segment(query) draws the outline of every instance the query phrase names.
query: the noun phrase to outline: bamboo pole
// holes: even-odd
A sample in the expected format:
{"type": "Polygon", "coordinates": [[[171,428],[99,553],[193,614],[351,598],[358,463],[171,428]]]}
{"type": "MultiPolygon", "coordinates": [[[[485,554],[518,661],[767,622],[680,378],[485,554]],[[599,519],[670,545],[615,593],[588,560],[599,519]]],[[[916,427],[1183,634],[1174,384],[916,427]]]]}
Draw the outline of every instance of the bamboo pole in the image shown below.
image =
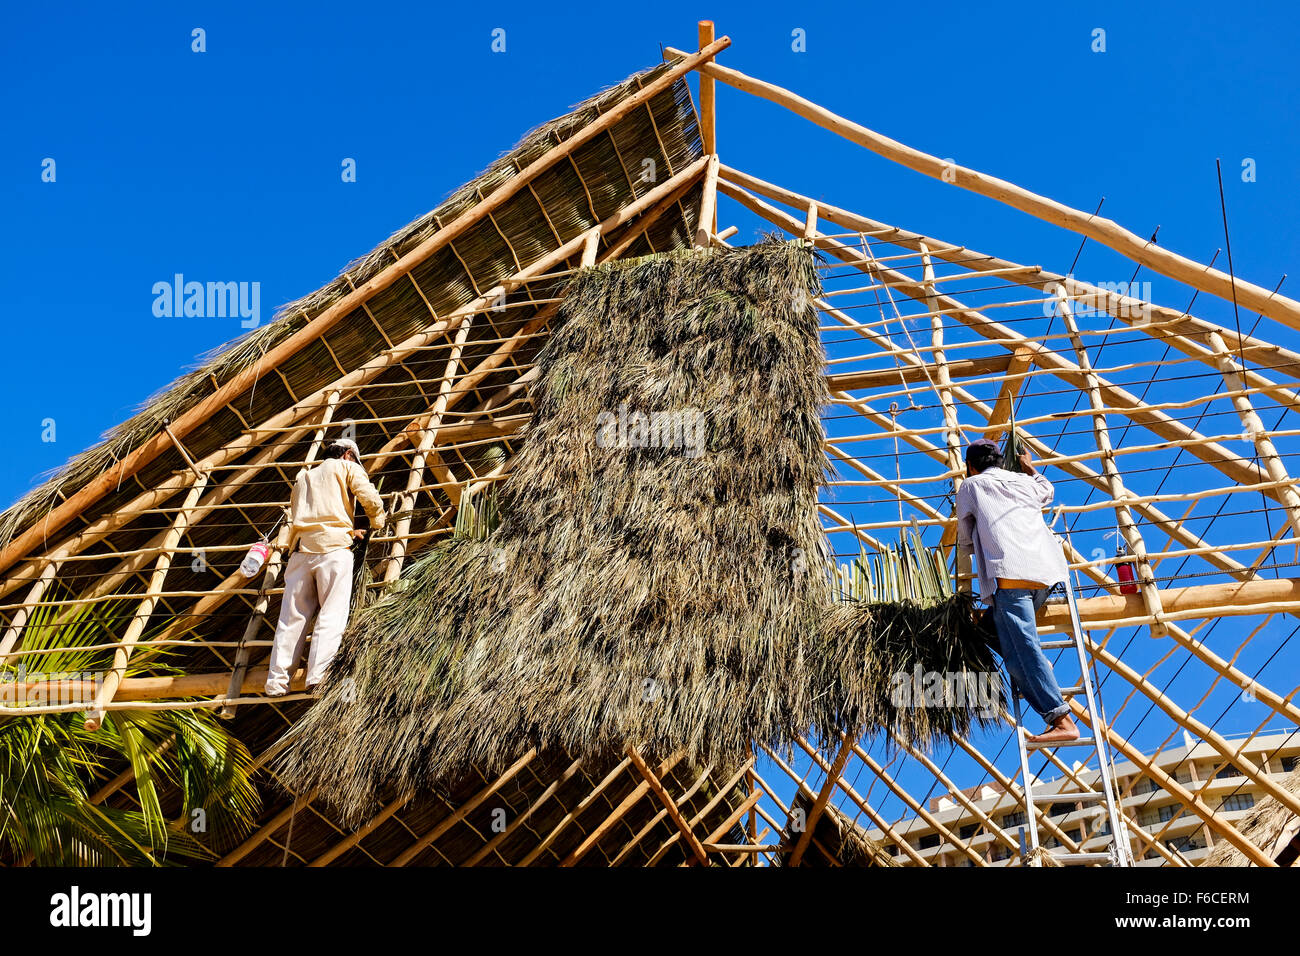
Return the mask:
{"type": "MultiPolygon", "coordinates": [[[[1106,726],[1104,730],[1110,746],[1138,768],[1158,786],[1171,794],[1201,819],[1209,827],[1240,850],[1259,866],[1271,866],[1275,865],[1269,857],[1206,804],[1199,794],[1192,794],[1159,766],[1110,727],[1106,726]]],[[[1087,709],[1076,700],[1067,701],[1076,717],[1091,728],[1087,709]]]]}
{"type": "Polygon", "coordinates": [[[704,866],[709,866],[709,860],[705,849],[679,810],[676,803],[662,781],[646,763],[635,746],[629,746],[626,751],[629,759],[662,804],[669,817],[677,827],[697,861],[704,866]]]}
{"type": "Polygon", "coordinates": [[[1093,410],[1092,429],[1113,503],[1119,529],[1135,561],[1135,567],[1138,585],[1148,613],[1154,622],[1150,630],[1152,638],[1167,636],[1168,630],[1162,620],[1163,609],[1160,596],[1146,552],[1145,541],[1125,500],[1129,495],[1115,461],[1105,414],[1101,410],[1104,406],[1099,378],[1091,369],[1091,360],[1078,334],[1078,327],[1068,301],[1058,296],[1057,308],[1071,337],[1076,355],[1076,362],[1082,373],[1089,402],[1093,410]]]}
{"type": "Polygon", "coordinates": [[[24,598],[24,606],[16,610],[9,626],[0,642],[0,665],[7,662],[23,631],[24,626],[30,615],[31,609],[38,606],[45,591],[60,569],[62,562],[54,559],[42,568],[40,575],[24,598]]]}
{"type": "MultiPolygon", "coordinates": [[[[749,757],[723,784],[717,787],[717,791],[701,810],[688,819],[691,827],[701,824],[723,801],[727,800],[753,765],[753,756],[749,757]]],[[[681,839],[682,835],[678,830],[663,841],[657,851],[651,855],[645,865],[652,868],[674,844],[681,839]]]]}
{"type": "Polygon", "coordinates": [[[573,810],[568,812],[534,848],[519,862],[518,866],[529,866],[553,845],[567,827],[586,811],[604,792],[610,785],[624,773],[631,763],[630,758],[624,757],[578,804],[573,810]]]}
{"type": "Polygon", "coordinates": [[[422,481],[427,459],[436,440],[438,426],[447,407],[449,391],[459,373],[463,348],[472,324],[467,319],[457,332],[455,343],[444,369],[442,382],[435,402],[415,451],[404,494],[403,515],[395,522],[395,537],[382,578],[383,583],[390,583],[400,576],[406,553],[405,537],[409,531],[416,503],[416,488],[422,481]]]}
{"type": "Polygon", "coordinates": [[[1210,332],[1210,345],[1217,356],[1226,389],[1239,392],[1232,400],[1246,433],[1251,439],[1270,479],[1276,482],[1282,482],[1281,493],[1291,527],[1300,533],[1300,497],[1263,423],[1250,400],[1244,393],[1247,387],[1243,367],[1235,361],[1222,336],[1216,332],[1210,332]]]}
{"type": "MultiPolygon", "coordinates": [[[[581,861],[592,848],[596,846],[650,789],[649,781],[643,779],[584,839],[579,845],[558,864],[562,867],[572,867],[581,861]]],[[[668,773],[682,758],[683,754],[678,752],[665,760],[658,768],[657,775],[668,773]]]]}
{"type": "Polygon", "coordinates": [[[410,863],[445,833],[458,823],[462,822],[468,815],[513,778],[536,758],[537,752],[535,748],[528,751],[508,767],[505,771],[466,802],[442,819],[436,825],[390,862],[388,866],[403,867],[410,863]]]}
{"type": "MultiPolygon", "coordinates": [[[[986,861],[954,834],[899,784],[860,746],[854,743],[852,750],[883,783],[888,787],[919,817],[957,850],[962,853],[977,866],[987,866],[986,861]]],[[[799,737],[800,746],[806,750],[810,747],[805,740],[799,737]]]]}
{"type": "MultiPolygon", "coordinates": [[[[626,843],[610,861],[610,867],[616,867],[634,849],[639,846],[641,842],[668,814],[667,809],[661,809],[643,825],[641,829],[630,839],[626,843]]],[[[709,779],[714,768],[711,763],[700,772],[690,787],[673,801],[680,810],[709,779]]]]}
{"type": "Polygon", "coordinates": [[[799,867],[812,835],[816,824],[824,810],[835,788],[853,747],[853,735],[843,735],[841,745],[830,767],[826,772],[826,779],[809,812],[802,832],[790,855],[789,867],[799,867]]]}
{"type": "MultiPolygon", "coordinates": [[[[930,867],[931,863],[914,849],[904,835],[899,834],[880,814],[845,781],[841,779],[838,784],[840,788],[861,811],[867,815],[874,825],[892,840],[900,851],[919,867],[930,867]]],[[[773,762],[801,789],[811,796],[812,792],[785,762],[773,751],[763,743],[762,748],[773,762]]],[[[777,803],[781,810],[788,815],[788,810],[776,798],[771,789],[764,783],[764,789],[777,803]]],[[[828,768],[815,755],[813,760],[824,770],[828,768]]],[[[769,820],[775,828],[777,825],[769,820]]]]}
{"type": "Polygon", "coordinates": [[[313,790],[308,793],[297,797],[270,820],[235,849],[219,860],[214,866],[221,867],[233,866],[259,846],[283,826],[300,810],[309,805],[315,798],[317,791],[313,790]]]}
{"type": "Polygon", "coordinates": [[[184,504],[175,519],[164,543],[165,549],[159,556],[145,593],[123,636],[123,645],[115,651],[112,667],[105,677],[84,722],[85,730],[99,731],[105,714],[105,705],[111,702],[124,676],[130,656],[152,613],[171,563],[171,551],[185,532],[190,518],[189,510],[193,508],[207,483],[209,475],[203,471],[196,471],[184,504]]]}
{"type": "MultiPolygon", "coordinates": [[[[709,63],[699,63],[700,73],[775,103],[890,160],[931,177],[1003,203],[1045,221],[1090,238],[1155,271],[1227,301],[1239,302],[1242,306],[1300,331],[1300,303],[1209,267],[1151,243],[1106,218],[1077,210],[1001,179],[949,162],[898,142],[840,116],[778,86],[748,76],[736,70],[709,63]]],[[[665,54],[679,59],[688,55],[670,47],[665,54]]]]}
{"type": "Polygon", "coordinates": [[[990,835],[1001,842],[1013,851],[1019,851],[1018,842],[1009,835],[984,811],[945,775],[942,770],[922,752],[916,749],[891,729],[888,734],[894,742],[929,771],[958,803],[978,819],[990,835]]]}
{"type": "MultiPolygon", "coordinates": [[[[536,798],[530,799],[526,809],[517,815],[511,822],[461,865],[466,866],[476,866],[497,849],[519,826],[523,825],[554,796],[561,786],[579,772],[584,762],[579,758],[574,760],[564,772],[547,786],[536,798]]],[[[502,862],[508,862],[501,856],[502,862]]]]}

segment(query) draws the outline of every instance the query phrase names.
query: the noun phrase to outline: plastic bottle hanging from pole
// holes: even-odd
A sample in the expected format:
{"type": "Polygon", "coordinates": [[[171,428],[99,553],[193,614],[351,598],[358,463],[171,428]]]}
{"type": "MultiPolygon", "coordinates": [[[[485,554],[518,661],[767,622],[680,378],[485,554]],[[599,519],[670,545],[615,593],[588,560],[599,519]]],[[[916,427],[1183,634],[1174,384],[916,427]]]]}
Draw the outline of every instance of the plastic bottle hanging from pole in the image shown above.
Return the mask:
{"type": "Polygon", "coordinates": [[[264,538],[249,549],[240,565],[240,571],[246,579],[252,579],[261,571],[270,553],[271,547],[269,540],[264,538]]]}

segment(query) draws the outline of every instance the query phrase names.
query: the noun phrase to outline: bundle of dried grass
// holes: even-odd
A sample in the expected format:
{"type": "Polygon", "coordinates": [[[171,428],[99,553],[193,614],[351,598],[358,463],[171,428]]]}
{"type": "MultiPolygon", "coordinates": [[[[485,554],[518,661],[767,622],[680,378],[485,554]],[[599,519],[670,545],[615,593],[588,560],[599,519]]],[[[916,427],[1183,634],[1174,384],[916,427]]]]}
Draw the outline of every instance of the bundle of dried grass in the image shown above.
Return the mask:
{"type": "Polygon", "coordinates": [[[1008,698],[992,648],[997,636],[981,624],[970,593],[955,593],[939,549],[925,549],[918,534],[913,533],[874,557],[864,552],[833,574],[835,603],[822,620],[820,651],[813,656],[821,668],[819,684],[823,689],[817,720],[825,730],[855,726],[893,733],[908,744],[925,747],[969,733],[973,726],[996,726],[999,706],[1008,698]]]}
{"type": "Polygon", "coordinates": [[[413,790],[456,778],[472,765],[492,773],[532,747],[598,758],[635,745],[651,760],[682,749],[701,763],[733,764],[758,741],[781,747],[816,721],[817,671],[808,656],[829,601],[824,537],[817,518],[817,493],[827,470],[819,413],[827,397],[813,296],[820,290],[812,254],[799,244],[768,242],[752,249],[663,255],[583,271],[570,285],[531,394],[536,413],[500,495],[501,526],[484,541],[461,537],[410,567],[399,589],[363,611],[351,627],[317,705],[296,726],[282,768],[286,782],[300,791],[315,787],[353,819],[365,813],[385,784],[413,790]]]}
{"type": "Polygon", "coordinates": [[[880,731],[892,731],[903,741],[923,749],[970,733],[973,727],[997,727],[999,707],[1007,700],[998,663],[977,620],[971,595],[960,593],[926,605],[909,599],[880,602],[838,602],[824,614],[819,647],[810,655],[817,668],[816,683],[822,690],[815,720],[824,739],[833,739],[839,728],[857,727],[880,731]]]}

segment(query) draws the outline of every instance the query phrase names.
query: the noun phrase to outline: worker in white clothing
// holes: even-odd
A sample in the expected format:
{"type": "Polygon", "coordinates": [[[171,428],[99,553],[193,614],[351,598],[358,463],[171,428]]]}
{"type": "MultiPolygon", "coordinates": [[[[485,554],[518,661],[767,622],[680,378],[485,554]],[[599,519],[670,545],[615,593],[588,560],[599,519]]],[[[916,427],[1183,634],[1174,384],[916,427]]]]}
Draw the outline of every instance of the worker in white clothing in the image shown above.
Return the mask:
{"type": "Polygon", "coordinates": [[[276,697],[287,694],[291,675],[303,653],[307,625],[313,614],[317,615],[306,672],[306,688],[311,693],[320,682],[337,651],[349,616],[353,563],[351,545],[369,532],[354,529],[354,506],[359,500],[369,519],[371,530],[378,531],[387,521],[380,496],[360,464],[358,446],[350,439],[338,439],[328,446],[322,463],[299,473],[290,502],[289,558],[285,575],[285,586],[265,690],[266,695],[276,697]]]}
{"type": "Polygon", "coordinates": [[[1068,571],[1062,548],[1043,520],[1042,509],[1053,501],[1054,487],[1034,466],[1027,450],[1019,458],[1023,474],[1004,470],[1002,455],[993,441],[980,438],[969,445],[966,454],[967,476],[956,495],[957,539],[961,555],[971,554],[977,559],[981,598],[992,606],[1002,659],[1016,688],[1048,725],[1047,731],[1026,738],[1037,742],[1065,742],[1081,736],[1042,648],[1034,617],[1054,586],[1067,581],[1068,571]]]}

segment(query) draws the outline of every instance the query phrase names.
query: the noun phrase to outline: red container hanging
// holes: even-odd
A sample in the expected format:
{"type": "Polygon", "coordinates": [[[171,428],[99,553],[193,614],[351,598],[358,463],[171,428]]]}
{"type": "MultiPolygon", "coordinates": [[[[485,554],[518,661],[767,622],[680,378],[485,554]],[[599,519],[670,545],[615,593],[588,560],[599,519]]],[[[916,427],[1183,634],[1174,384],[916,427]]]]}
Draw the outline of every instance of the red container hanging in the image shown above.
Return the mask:
{"type": "MultiPolygon", "coordinates": [[[[1138,592],[1138,587],[1135,580],[1135,572],[1132,562],[1124,562],[1116,565],[1116,575],[1120,583],[1120,594],[1134,594],[1138,592]]],[[[1126,545],[1117,545],[1116,554],[1117,558],[1129,556],[1129,552],[1126,545]]]]}

